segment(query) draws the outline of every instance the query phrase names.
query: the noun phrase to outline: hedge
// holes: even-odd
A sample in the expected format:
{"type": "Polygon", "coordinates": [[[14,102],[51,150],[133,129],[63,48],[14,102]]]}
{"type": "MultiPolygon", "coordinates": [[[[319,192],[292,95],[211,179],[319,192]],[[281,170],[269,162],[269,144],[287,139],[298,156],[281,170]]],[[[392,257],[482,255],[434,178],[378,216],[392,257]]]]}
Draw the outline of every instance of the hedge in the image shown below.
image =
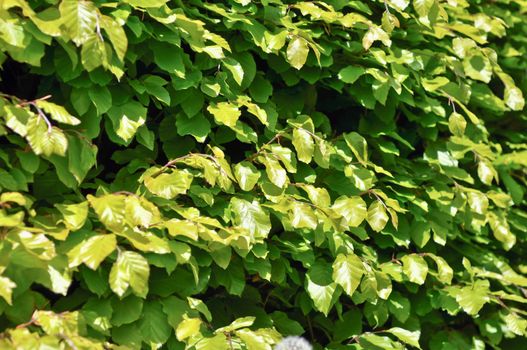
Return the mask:
{"type": "Polygon", "coordinates": [[[192,0],[1,0],[0,15],[0,349],[124,349],[269,350],[285,336],[304,336],[318,349],[526,349],[527,308],[527,217],[526,206],[527,124],[523,94],[527,92],[527,3],[523,0],[386,0],[382,1],[192,0]]]}

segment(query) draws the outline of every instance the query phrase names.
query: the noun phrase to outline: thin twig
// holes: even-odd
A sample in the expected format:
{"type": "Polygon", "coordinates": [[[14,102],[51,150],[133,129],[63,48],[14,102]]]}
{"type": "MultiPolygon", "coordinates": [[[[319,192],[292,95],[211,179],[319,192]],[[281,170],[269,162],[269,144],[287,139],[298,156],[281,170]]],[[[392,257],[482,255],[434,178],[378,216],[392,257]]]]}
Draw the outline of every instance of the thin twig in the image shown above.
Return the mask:
{"type": "Polygon", "coordinates": [[[254,160],[257,156],[261,154],[266,147],[282,137],[285,131],[278,133],[272,138],[267,142],[260,147],[258,151],[245,159],[245,161],[250,161],[254,160]]]}
{"type": "Polygon", "coordinates": [[[31,105],[37,110],[39,117],[43,119],[47,125],[48,129],[47,132],[50,133],[51,133],[52,129],[52,125],[51,123],[44,113],[37,105],[34,101],[29,102],[30,106],[31,105]]]}
{"type": "Polygon", "coordinates": [[[456,109],[455,102],[451,96],[449,94],[448,97],[448,103],[452,108],[454,113],[457,113],[456,109]]]}
{"type": "Polygon", "coordinates": [[[96,31],[98,38],[102,41],[100,42],[104,42],[104,39],[101,32],[99,20],[99,15],[100,14],[96,13],[96,31]]]}
{"type": "Polygon", "coordinates": [[[386,0],[384,0],[384,3],[386,11],[388,14],[389,15],[391,15],[388,5],[386,0]]]}

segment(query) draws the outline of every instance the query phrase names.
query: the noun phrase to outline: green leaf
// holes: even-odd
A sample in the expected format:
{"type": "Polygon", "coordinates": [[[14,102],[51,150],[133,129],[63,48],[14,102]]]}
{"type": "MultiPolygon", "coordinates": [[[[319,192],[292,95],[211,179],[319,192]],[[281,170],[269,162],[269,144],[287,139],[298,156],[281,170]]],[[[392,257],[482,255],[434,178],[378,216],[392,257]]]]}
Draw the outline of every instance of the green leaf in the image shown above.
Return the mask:
{"type": "Polygon", "coordinates": [[[169,234],[173,236],[183,235],[193,240],[198,240],[198,226],[194,223],[190,221],[185,221],[176,219],[172,219],[164,222],[164,226],[168,229],[169,234]]]}
{"type": "Polygon", "coordinates": [[[41,326],[45,333],[49,335],[58,335],[75,336],[86,331],[85,327],[82,322],[82,319],[79,312],[65,312],[60,314],[56,314],[51,311],[36,311],[32,316],[32,318],[37,325],[41,326]]]}
{"type": "Polygon", "coordinates": [[[237,330],[236,334],[245,344],[247,347],[247,349],[256,350],[267,350],[271,349],[270,345],[266,343],[266,339],[264,336],[257,334],[257,333],[247,329],[237,330]]]}
{"type": "Polygon", "coordinates": [[[170,296],[162,300],[163,310],[168,317],[168,323],[172,326],[175,331],[183,319],[183,316],[186,315],[189,310],[189,306],[185,301],[174,296],[170,296]]]}
{"type": "Polygon", "coordinates": [[[74,231],[79,229],[83,227],[88,215],[88,203],[89,202],[85,201],[77,204],[56,204],[57,209],[60,211],[63,216],[65,225],[69,229],[74,231]]]}
{"type": "Polygon", "coordinates": [[[402,257],[401,260],[403,264],[403,271],[410,281],[417,284],[421,285],[425,282],[428,271],[428,266],[426,262],[423,257],[417,254],[409,254],[402,257]]]}
{"type": "Polygon", "coordinates": [[[112,306],[114,312],[113,312],[111,320],[112,325],[118,327],[125,324],[129,324],[137,320],[142,316],[143,304],[143,300],[140,298],[133,295],[130,295],[122,299],[113,299],[112,306]]]}
{"type": "Polygon", "coordinates": [[[302,128],[295,128],[293,131],[293,137],[292,142],[295,149],[297,153],[298,159],[300,161],[308,164],[311,162],[314,152],[315,145],[312,137],[308,131],[302,128]]]}
{"type": "Polygon", "coordinates": [[[63,0],[60,5],[59,8],[62,20],[62,25],[66,33],[73,42],[78,46],[84,44],[95,32],[98,19],[97,20],[98,14],[96,8],[92,2],[73,0],[63,0]]]}
{"type": "Polygon", "coordinates": [[[359,343],[364,349],[381,350],[381,349],[386,350],[400,350],[404,349],[401,344],[393,342],[389,337],[381,336],[375,334],[369,333],[365,333],[359,337],[359,343]]]}
{"type": "Polygon", "coordinates": [[[87,141],[86,139],[74,136],[68,136],[68,169],[78,184],[82,183],[88,174],[88,173],[96,164],[97,159],[96,158],[98,150],[96,146],[87,141]]]}
{"type": "Polygon", "coordinates": [[[519,336],[525,336],[526,332],[527,324],[527,320],[524,319],[520,317],[517,314],[510,312],[502,319],[504,320],[507,327],[510,331],[519,336]]]}
{"type": "Polygon", "coordinates": [[[343,255],[345,254],[339,254],[335,260],[333,264],[333,280],[343,288],[346,293],[351,297],[359,285],[363,274],[364,274],[364,267],[361,259],[357,256],[353,254],[343,255]]]}
{"type": "Polygon", "coordinates": [[[200,113],[190,118],[180,114],[176,120],[176,125],[178,134],[182,136],[189,135],[193,136],[198,142],[204,142],[210,133],[211,129],[211,125],[207,119],[203,114],[200,113]]]}
{"type": "Polygon", "coordinates": [[[497,215],[493,213],[489,213],[487,216],[491,228],[495,238],[499,241],[503,243],[503,245],[506,250],[510,250],[516,243],[516,235],[512,234],[510,230],[509,225],[504,217],[497,215]]]}
{"type": "Polygon", "coordinates": [[[190,307],[198,311],[203,315],[204,315],[207,321],[210,322],[212,321],[212,316],[206,304],[201,300],[189,297],[187,297],[187,300],[190,307]]]}
{"type": "Polygon", "coordinates": [[[148,75],[142,81],[144,87],[147,93],[154,97],[158,100],[166,104],[166,105],[170,105],[171,98],[169,92],[164,87],[167,83],[167,81],[160,77],[155,75],[148,75]]]}
{"type": "Polygon", "coordinates": [[[514,86],[515,87],[506,86],[504,93],[504,100],[508,107],[515,111],[522,111],[525,105],[525,99],[524,99],[522,91],[518,88],[514,86]]]}
{"type": "Polygon", "coordinates": [[[6,120],[6,126],[24,138],[27,135],[28,121],[34,119],[35,116],[29,109],[16,107],[10,105],[6,105],[3,110],[5,114],[4,117],[6,120]]]}
{"type": "Polygon", "coordinates": [[[0,19],[0,38],[10,45],[18,47],[24,47],[25,32],[23,26],[18,23],[11,21],[0,19]]]}
{"type": "Polygon", "coordinates": [[[70,125],[76,125],[80,124],[80,120],[68,113],[64,107],[55,104],[44,100],[36,100],[36,106],[40,108],[46,112],[54,120],[58,122],[70,125]]]}
{"type": "Polygon", "coordinates": [[[108,194],[103,196],[97,197],[90,195],[87,196],[87,200],[94,210],[103,224],[111,230],[118,232],[123,230],[125,223],[125,195],[108,194]]]}
{"type": "Polygon", "coordinates": [[[489,60],[486,56],[479,54],[468,56],[463,59],[463,65],[465,72],[465,74],[473,79],[481,81],[485,83],[489,83],[492,77],[492,66],[489,60]]]}
{"type": "Polygon", "coordinates": [[[500,178],[510,194],[515,204],[518,204],[522,202],[525,191],[523,187],[518,184],[511,176],[508,172],[501,170],[499,174],[500,174],[500,178]]]}
{"type": "Polygon", "coordinates": [[[494,177],[497,177],[497,173],[490,163],[486,160],[481,160],[478,162],[478,166],[477,173],[478,171],[478,176],[482,182],[483,183],[490,186],[494,177]]]}
{"type": "Polygon", "coordinates": [[[11,190],[17,190],[18,186],[17,182],[13,176],[11,175],[6,171],[2,169],[0,169],[0,186],[6,189],[11,190]]]}
{"type": "Polygon", "coordinates": [[[368,161],[368,156],[367,145],[366,141],[362,136],[355,132],[352,132],[348,134],[344,134],[344,138],[346,143],[357,159],[361,164],[365,165],[368,161]]]}
{"type": "Polygon", "coordinates": [[[64,156],[68,145],[68,141],[62,130],[55,127],[48,126],[42,116],[30,118],[27,125],[27,138],[30,145],[36,155],[44,154],[45,156],[49,156],[53,154],[64,156]]]}
{"type": "Polygon", "coordinates": [[[420,17],[424,17],[424,18],[428,17],[430,10],[434,4],[434,0],[413,0],[413,6],[415,11],[418,15],[420,17]]]}
{"type": "Polygon", "coordinates": [[[478,214],[484,214],[488,211],[487,210],[489,204],[488,202],[488,198],[482,193],[478,191],[471,191],[466,194],[470,208],[472,211],[478,214]]]}
{"type": "Polygon", "coordinates": [[[108,88],[104,87],[96,86],[98,87],[92,87],[88,90],[88,94],[91,101],[97,109],[97,114],[101,115],[107,112],[112,106],[112,96],[108,88]]]}
{"type": "Polygon", "coordinates": [[[432,79],[423,79],[422,82],[423,87],[428,91],[431,92],[435,91],[443,86],[444,86],[450,82],[448,78],[440,76],[439,76],[432,79]]]}
{"type": "Polygon", "coordinates": [[[165,45],[164,43],[156,41],[152,41],[151,45],[153,49],[155,63],[163,70],[175,75],[180,78],[185,78],[185,66],[183,60],[184,55],[183,51],[179,48],[171,45],[165,45]]]}
{"type": "Polygon", "coordinates": [[[367,213],[367,217],[366,219],[371,228],[375,231],[378,232],[382,231],[385,227],[389,219],[384,203],[383,204],[380,200],[376,200],[371,203],[368,209],[367,213]]]}
{"type": "Polygon", "coordinates": [[[92,34],[86,41],[83,45],[81,51],[81,60],[82,64],[86,71],[91,72],[102,65],[107,63],[107,56],[106,47],[103,41],[96,35],[92,34]]]}
{"type": "Polygon", "coordinates": [[[110,287],[118,296],[122,297],[128,288],[131,287],[132,291],[138,296],[145,299],[148,292],[148,281],[150,270],[147,260],[141,255],[135,252],[129,251],[120,251],[116,261],[113,265],[110,272],[109,281],[110,287]]]}
{"type": "Polygon", "coordinates": [[[462,137],[464,134],[467,123],[463,116],[459,113],[453,112],[450,116],[448,120],[448,126],[451,133],[456,136],[462,137]]]}
{"type": "Polygon", "coordinates": [[[402,323],[405,323],[408,319],[411,313],[412,309],[410,302],[407,298],[403,297],[400,293],[396,292],[392,292],[388,301],[388,306],[390,313],[394,315],[397,320],[402,323]]]}
{"type": "Polygon", "coordinates": [[[283,169],[279,162],[273,157],[269,156],[266,156],[259,158],[265,166],[266,173],[270,181],[279,188],[283,188],[288,180],[287,174],[285,169],[283,169]]]}
{"type": "Polygon", "coordinates": [[[306,275],[305,283],[305,287],[310,297],[313,301],[315,308],[327,316],[331,307],[336,287],[336,283],[332,281],[332,269],[330,265],[316,263],[311,267],[306,275]]]}
{"type": "Polygon", "coordinates": [[[169,173],[163,173],[155,177],[148,176],[144,182],[149,191],[163,198],[171,199],[180,194],[185,194],[190,187],[194,176],[185,170],[173,170],[169,173]]]}
{"type": "Polygon", "coordinates": [[[352,180],[354,186],[358,189],[362,191],[368,191],[372,186],[375,180],[375,176],[373,172],[364,168],[358,167],[352,164],[350,164],[345,167],[344,174],[352,180]]]}
{"type": "Polygon", "coordinates": [[[354,227],[358,226],[366,219],[368,214],[366,204],[362,198],[357,196],[349,197],[342,196],[336,199],[331,208],[340,215],[341,215],[347,226],[354,227]]]}
{"type": "Polygon", "coordinates": [[[451,284],[451,283],[453,276],[453,270],[448,264],[445,259],[439,256],[429,253],[426,255],[429,256],[435,261],[438,271],[438,279],[443,283],[447,284],[451,284]]]}
{"type": "Polygon", "coordinates": [[[231,246],[224,246],[222,247],[217,249],[211,250],[210,254],[215,263],[219,266],[224,269],[226,269],[230,263],[232,256],[232,251],[230,247],[231,246]]]}
{"type": "Polygon", "coordinates": [[[291,225],[295,228],[302,229],[300,228],[316,229],[318,224],[318,219],[310,206],[304,203],[298,202],[294,202],[289,205],[289,220],[291,221],[291,225]]]}
{"type": "Polygon", "coordinates": [[[7,277],[0,276],[0,296],[10,305],[12,305],[12,294],[13,290],[17,285],[11,280],[7,277]]]}
{"type": "Polygon", "coordinates": [[[288,317],[288,315],[284,312],[279,311],[275,311],[270,315],[272,319],[274,327],[282,334],[293,335],[301,335],[304,333],[304,329],[300,323],[288,317]]]}
{"type": "MultiPolygon", "coordinates": [[[[204,94],[199,91],[195,89],[188,89],[187,95],[181,103],[181,106],[186,115],[190,118],[194,118],[198,113],[202,111],[203,106],[204,102],[204,94]]],[[[176,119],[176,124],[177,124],[179,116],[176,119]]],[[[198,115],[202,115],[201,113],[198,115]]]]}
{"type": "Polygon", "coordinates": [[[133,226],[141,226],[147,228],[152,224],[157,224],[160,220],[160,214],[158,208],[146,199],[142,197],[128,196],[125,202],[125,213],[127,221],[133,226]]]}
{"type": "Polygon", "coordinates": [[[0,226],[5,227],[12,227],[23,226],[24,212],[18,212],[14,214],[10,215],[7,215],[4,210],[0,210],[0,226]]]}
{"type": "Polygon", "coordinates": [[[100,235],[96,235],[85,240],[73,247],[67,254],[69,262],[68,266],[71,268],[79,265],[83,263],[91,269],[93,270],[97,269],[104,259],[116,249],[117,245],[115,234],[102,234],[100,235]]]}
{"type": "Polygon", "coordinates": [[[127,143],[133,138],[138,128],[144,124],[146,120],[147,109],[137,102],[133,101],[130,101],[122,105],[116,106],[117,105],[112,106],[108,112],[110,118],[116,134],[127,143]]]}
{"type": "Polygon", "coordinates": [[[152,301],[144,302],[142,317],[139,322],[139,330],[143,339],[146,343],[165,344],[172,333],[172,330],[167,321],[167,317],[163,310],[161,302],[156,300],[152,301]]]}
{"type": "Polygon", "coordinates": [[[387,32],[389,34],[391,34],[396,27],[400,27],[400,23],[397,17],[389,12],[385,11],[382,16],[382,20],[381,21],[383,30],[387,32]]]}
{"type": "Polygon", "coordinates": [[[207,109],[214,117],[217,123],[231,127],[235,126],[241,114],[240,110],[234,105],[230,103],[226,102],[221,102],[217,104],[212,104],[207,107],[207,109]]]}
{"type": "Polygon", "coordinates": [[[308,54],[309,50],[308,42],[303,38],[299,36],[295,36],[289,43],[287,49],[287,59],[291,66],[298,70],[300,70],[304,65],[307,59],[308,54]]]}
{"type": "Polygon", "coordinates": [[[197,318],[184,318],[179,324],[176,330],[176,335],[177,339],[181,341],[184,340],[189,337],[198,333],[202,323],[201,319],[197,318]]]}
{"type": "Polygon", "coordinates": [[[270,82],[264,78],[257,74],[249,88],[249,92],[252,98],[255,102],[262,103],[266,103],[273,92],[273,88],[270,82]]]}
{"type": "Polygon", "coordinates": [[[271,229],[271,224],[269,214],[265,212],[256,200],[249,202],[245,200],[233,197],[230,202],[230,208],[233,214],[233,224],[234,224],[248,231],[246,232],[257,239],[266,238],[271,229]]]}
{"type": "Polygon", "coordinates": [[[0,202],[6,203],[8,202],[15,203],[24,207],[28,202],[25,196],[20,193],[16,192],[5,192],[0,195],[0,202]]]}
{"type": "Polygon", "coordinates": [[[163,6],[168,0],[125,0],[124,2],[128,3],[134,7],[147,8],[155,8],[163,6]]]}
{"type": "Polygon", "coordinates": [[[336,321],[333,330],[333,336],[335,341],[342,342],[343,340],[347,340],[359,335],[362,334],[362,328],[361,311],[355,307],[351,307],[351,310],[343,313],[342,318],[336,321]]]}
{"type": "Polygon", "coordinates": [[[212,337],[204,337],[199,340],[196,345],[196,349],[203,350],[230,350],[231,348],[226,336],[222,332],[212,337]]]}
{"type": "Polygon", "coordinates": [[[266,147],[266,151],[268,151],[271,153],[267,156],[270,158],[273,158],[280,161],[289,173],[296,173],[297,167],[296,159],[291,149],[281,146],[277,144],[272,144],[266,147]]]}
{"type": "Polygon", "coordinates": [[[405,343],[413,346],[420,349],[419,340],[421,331],[411,331],[398,327],[393,327],[385,331],[386,332],[392,334],[398,338],[400,340],[405,343]]]}
{"type": "Polygon", "coordinates": [[[258,181],[260,177],[260,173],[250,162],[244,161],[235,165],[234,170],[234,174],[239,185],[242,190],[247,191],[251,191],[254,187],[258,181]]]}
{"type": "Polygon", "coordinates": [[[464,311],[470,315],[477,315],[483,306],[490,301],[489,290],[489,280],[477,280],[474,284],[470,286],[466,286],[459,289],[452,289],[451,294],[455,297],[458,304],[462,307],[464,311]]]}
{"type": "Polygon", "coordinates": [[[342,69],[339,72],[337,77],[345,83],[352,84],[360,77],[367,71],[362,67],[358,66],[348,66],[342,69]]]}
{"type": "Polygon", "coordinates": [[[380,41],[386,46],[390,47],[392,42],[391,41],[389,36],[384,30],[377,26],[373,25],[371,25],[369,29],[364,36],[362,40],[362,45],[364,49],[364,50],[368,50],[375,41],[380,41]]]}
{"type": "Polygon", "coordinates": [[[230,57],[227,58],[223,60],[222,59],[222,64],[229,70],[237,84],[241,86],[242,82],[244,78],[244,71],[242,66],[239,62],[234,59],[230,57]]]}
{"type": "Polygon", "coordinates": [[[109,38],[120,61],[124,61],[124,57],[127,49],[128,44],[128,40],[125,32],[121,25],[115,20],[108,16],[100,16],[100,24],[106,33],[109,38]]]}

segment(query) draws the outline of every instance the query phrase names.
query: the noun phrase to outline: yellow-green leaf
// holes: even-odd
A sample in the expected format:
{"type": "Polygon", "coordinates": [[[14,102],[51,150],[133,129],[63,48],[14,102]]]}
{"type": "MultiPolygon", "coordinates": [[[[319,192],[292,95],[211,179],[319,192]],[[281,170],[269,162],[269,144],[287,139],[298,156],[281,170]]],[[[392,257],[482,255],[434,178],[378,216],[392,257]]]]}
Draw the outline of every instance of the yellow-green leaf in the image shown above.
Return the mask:
{"type": "Polygon", "coordinates": [[[377,201],[372,202],[369,207],[367,212],[367,216],[366,220],[370,226],[374,231],[379,232],[384,229],[389,219],[385,206],[380,200],[375,200],[377,201]]]}
{"type": "Polygon", "coordinates": [[[101,234],[88,238],[77,245],[67,253],[70,268],[75,267],[83,263],[91,269],[96,270],[103,260],[115,250],[117,246],[116,238],[114,234],[101,234]]]}
{"type": "Polygon", "coordinates": [[[77,204],[57,204],[56,206],[63,216],[65,225],[69,229],[74,231],[80,229],[84,224],[87,218],[88,214],[88,203],[89,202],[85,201],[77,204]]]}
{"type": "Polygon", "coordinates": [[[185,170],[173,170],[169,173],[163,173],[155,177],[147,177],[144,182],[149,191],[163,198],[171,199],[180,194],[185,194],[190,187],[193,177],[191,173],[185,170]]]}
{"type": "Polygon", "coordinates": [[[341,254],[338,255],[333,264],[333,280],[341,286],[347,294],[351,297],[359,285],[363,274],[364,274],[364,267],[361,259],[353,253],[347,255],[341,254]]]}
{"type": "Polygon", "coordinates": [[[16,288],[16,284],[11,280],[8,277],[0,276],[0,296],[10,305],[12,305],[12,293],[14,288],[16,288]]]}
{"type": "Polygon", "coordinates": [[[135,294],[140,297],[145,298],[148,292],[148,280],[150,272],[148,261],[141,255],[135,252],[129,251],[121,251],[118,255],[117,260],[113,265],[110,271],[109,281],[110,287],[118,296],[122,297],[128,288],[129,286],[135,294]]]}
{"type": "Polygon", "coordinates": [[[46,112],[54,120],[61,123],[72,125],[76,125],[80,124],[80,120],[73,116],[63,107],[47,101],[45,100],[36,100],[36,106],[40,108],[46,112]]]}
{"type": "Polygon", "coordinates": [[[299,36],[295,36],[289,43],[287,49],[287,60],[294,68],[298,70],[302,68],[306,62],[309,50],[308,42],[303,38],[299,36]]]}
{"type": "Polygon", "coordinates": [[[428,266],[426,262],[423,257],[417,254],[409,254],[402,257],[401,260],[403,264],[403,271],[410,281],[420,285],[424,284],[426,277],[428,273],[428,266]]]}

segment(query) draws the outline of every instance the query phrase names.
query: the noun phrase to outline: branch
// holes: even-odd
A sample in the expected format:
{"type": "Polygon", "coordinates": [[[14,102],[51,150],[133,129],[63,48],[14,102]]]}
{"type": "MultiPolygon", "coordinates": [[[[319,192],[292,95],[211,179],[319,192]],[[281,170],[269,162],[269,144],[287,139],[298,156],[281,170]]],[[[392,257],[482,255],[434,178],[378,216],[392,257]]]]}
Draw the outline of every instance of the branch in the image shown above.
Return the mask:
{"type": "Polygon", "coordinates": [[[42,110],[38,107],[34,101],[30,101],[29,104],[31,105],[37,110],[39,117],[43,119],[47,125],[48,129],[47,132],[50,133],[51,133],[52,129],[52,125],[51,123],[42,110]]]}
{"type": "Polygon", "coordinates": [[[99,20],[99,13],[96,13],[96,31],[98,38],[102,41],[100,42],[104,42],[104,39],[101,33],[100,25],[99,20]]]}

